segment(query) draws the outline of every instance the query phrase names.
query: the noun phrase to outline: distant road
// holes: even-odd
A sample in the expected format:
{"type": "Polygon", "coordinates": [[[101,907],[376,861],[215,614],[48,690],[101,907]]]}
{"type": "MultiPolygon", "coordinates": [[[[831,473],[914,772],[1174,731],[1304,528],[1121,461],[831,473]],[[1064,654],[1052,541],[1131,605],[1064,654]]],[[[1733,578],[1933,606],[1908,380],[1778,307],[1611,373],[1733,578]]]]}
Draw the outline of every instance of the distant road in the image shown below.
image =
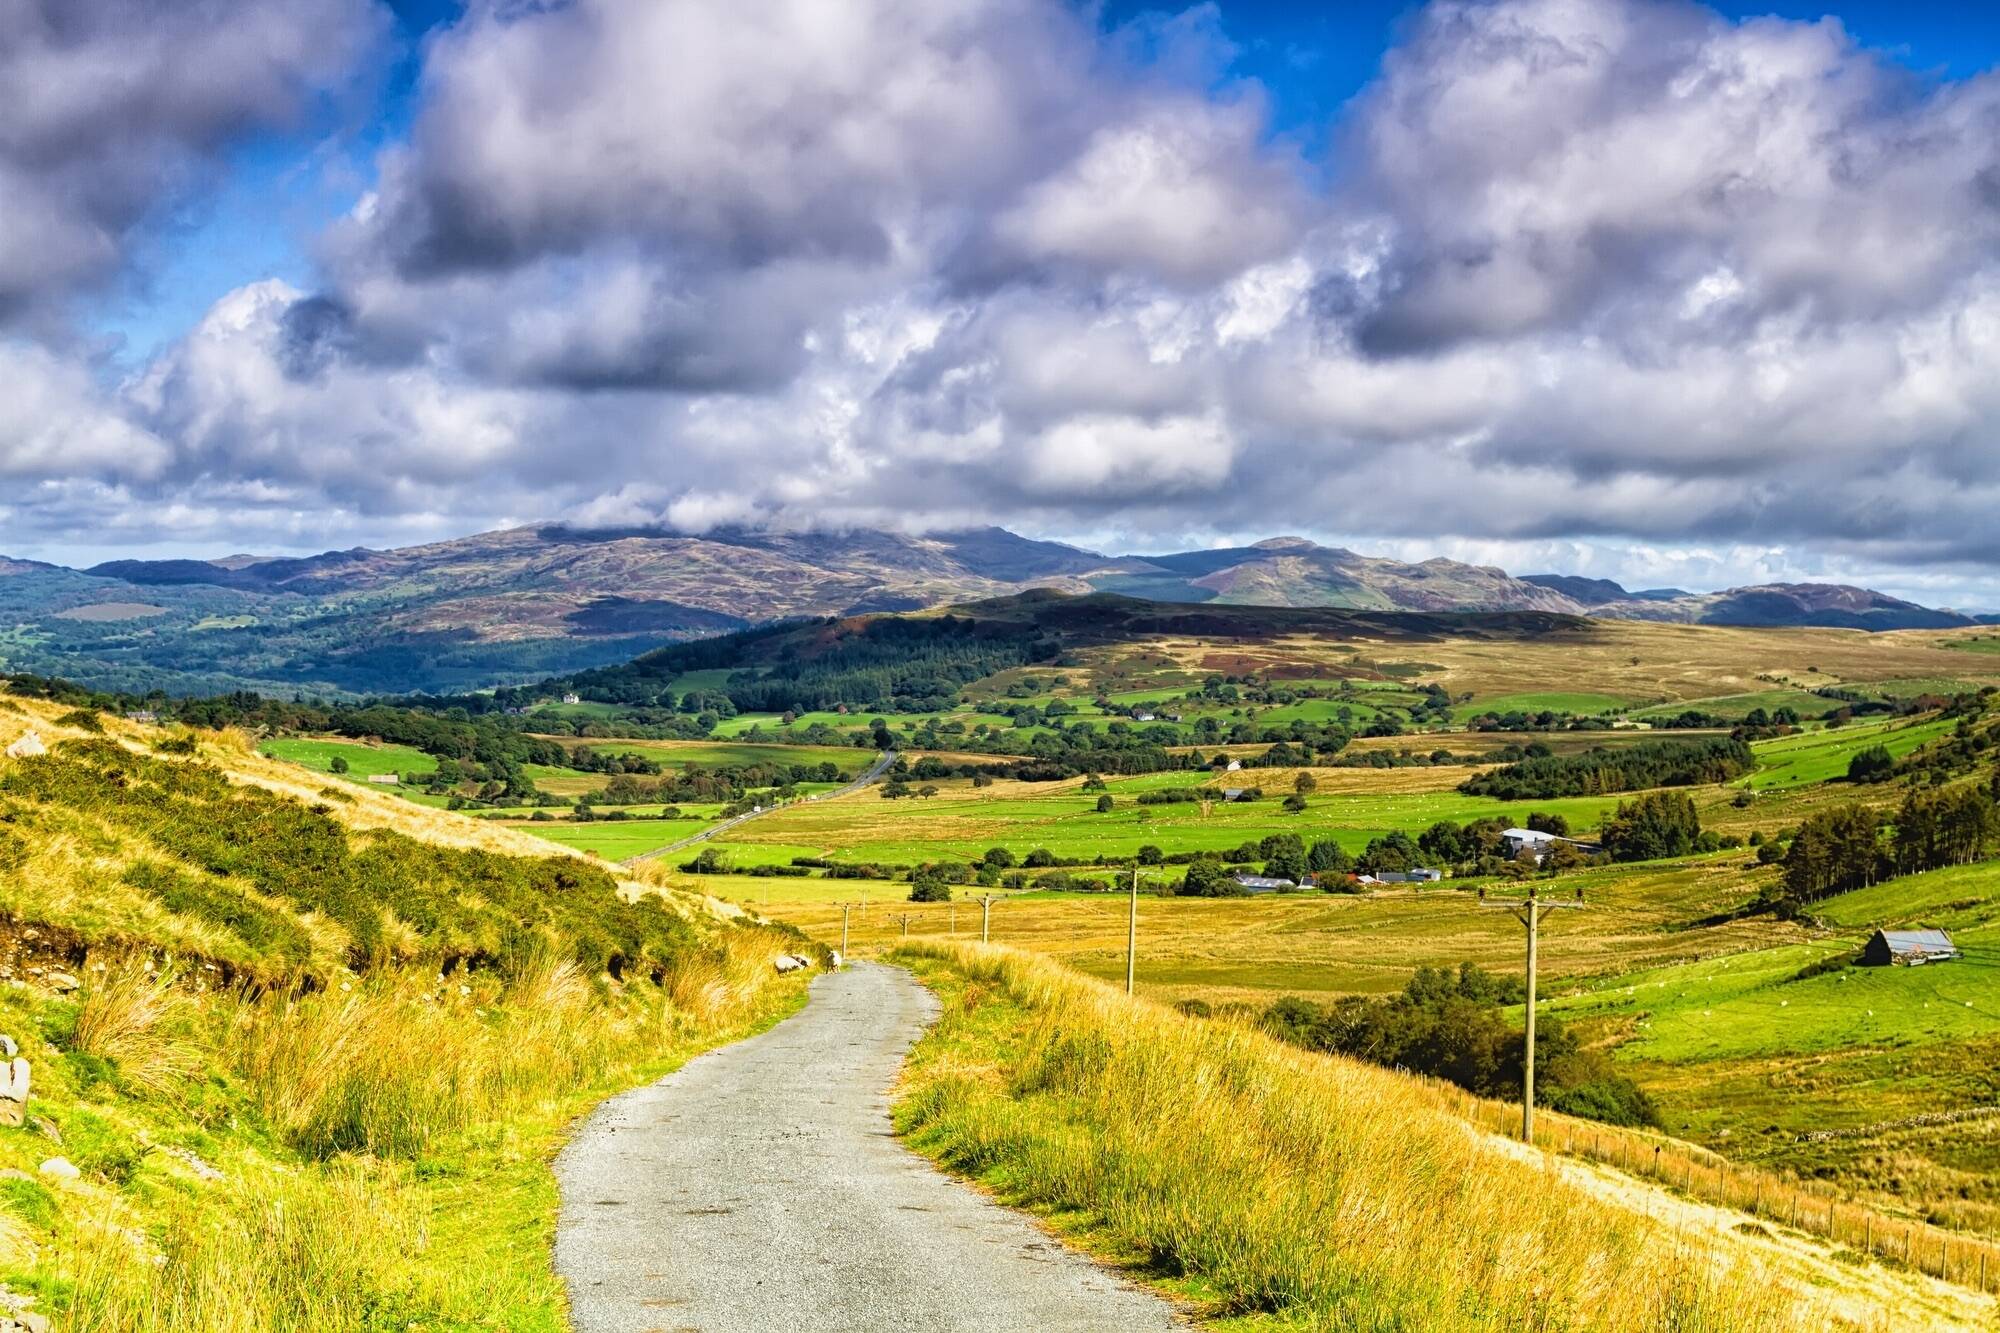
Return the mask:
{"type": "MultiPolygon", "coordinates": [[[[762,810],[748,812],[721,822],[688,837],[625,859],[621,864],[631,866],[701,842],[749,821],[786,807],[775,805],[762,810]]],[[[854,793],[878,781],[900,756],[894,749],[883,752],[869,769],[845,786],[811,799],[822,801],[854,793]]]]}
{"type": "Polygon", "coordinates": [[[864,1333],[1160,1333],[1188,1327],[1169,1304],[1064,1248],[1035,1222],[944,1176],[897,1141],[891,1130],[887,1093],[909,1048],[937,1013],[937,1002],[907,971],[877,964],[862,964],[815,979],[806,1009],[763,1034],[700,1056],[658,1083],[612,1098],[585,1122],[555,1162],[561,1200],[555,1248],[555,1270],[566,1283],[575,1333],[635,1333],[645,1330],[758,1333],[779,1329],[864,1333]]]}

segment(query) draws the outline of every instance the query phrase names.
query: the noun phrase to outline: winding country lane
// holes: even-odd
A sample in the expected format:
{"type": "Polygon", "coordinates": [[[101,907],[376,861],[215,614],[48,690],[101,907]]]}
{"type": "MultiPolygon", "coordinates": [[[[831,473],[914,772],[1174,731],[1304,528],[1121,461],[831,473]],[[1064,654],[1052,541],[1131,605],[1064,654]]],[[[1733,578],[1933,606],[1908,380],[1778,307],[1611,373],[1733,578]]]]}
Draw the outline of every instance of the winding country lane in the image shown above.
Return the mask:
{"type": "Polygon", "coordinates": [[[772,1329],[1105,1333],[1185,1328],[1168,1304],[1063,1248],[1026,1218],[947,1178],[895,1141],[889,1124],[887,1091],[906,1052],[936,1013],[936,1001],[907,972],[873,963],[817,978],[805,1010],[762,1035],[704,1055],[657,1083],[612,1099],[587,1120],[556,1163],[562,1202],[555,1253],[579,1333],[700,1330],[704,1333],[761,1333],[772,1329]]]}

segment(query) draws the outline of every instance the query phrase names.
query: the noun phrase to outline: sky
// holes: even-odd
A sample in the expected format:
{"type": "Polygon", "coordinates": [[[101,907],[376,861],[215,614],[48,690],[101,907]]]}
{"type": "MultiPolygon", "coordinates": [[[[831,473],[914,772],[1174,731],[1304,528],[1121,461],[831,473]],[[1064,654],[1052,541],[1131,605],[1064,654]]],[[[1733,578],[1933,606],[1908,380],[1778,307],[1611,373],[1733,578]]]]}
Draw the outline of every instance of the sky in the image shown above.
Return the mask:
{"type": "Polygon", "coordinates": [[[2000,33],[2000,13],[1918,0],[1702,5],[1674,0],[1482,0],[1074,4],[1059,0],[216,0],[200,8],[123,0],[0,0],[0,356],[0,553],[62,562],[407,544],[523,522],[940,529],[991,523],[1105,550],[1160,551],[1295,533],[1365,551],[1702,589],[1781,580],[1855,581],[1937,605],[2000,607],[2000,33]]]}

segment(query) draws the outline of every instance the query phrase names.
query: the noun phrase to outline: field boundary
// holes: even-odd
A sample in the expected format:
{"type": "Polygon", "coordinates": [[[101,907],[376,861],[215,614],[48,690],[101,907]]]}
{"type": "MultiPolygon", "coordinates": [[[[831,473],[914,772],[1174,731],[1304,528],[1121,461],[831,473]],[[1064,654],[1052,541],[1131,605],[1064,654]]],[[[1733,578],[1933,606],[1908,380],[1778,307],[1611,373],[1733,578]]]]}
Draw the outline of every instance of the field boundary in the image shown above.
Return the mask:
{"type": "MultiPolygon", "coordinates": [[[[643,852],[619,862],[623,866],[632,867],[703,841],[786,807],[775,804],[767,808],[750,811],[723,821],[686,838],[643,852]]],[[[900,756],[898,751],[888,750],[881,753],[870,767],[848,784],[815,798],[821,801],[831,800],[860,791],[879,780],[900,756]]]]}

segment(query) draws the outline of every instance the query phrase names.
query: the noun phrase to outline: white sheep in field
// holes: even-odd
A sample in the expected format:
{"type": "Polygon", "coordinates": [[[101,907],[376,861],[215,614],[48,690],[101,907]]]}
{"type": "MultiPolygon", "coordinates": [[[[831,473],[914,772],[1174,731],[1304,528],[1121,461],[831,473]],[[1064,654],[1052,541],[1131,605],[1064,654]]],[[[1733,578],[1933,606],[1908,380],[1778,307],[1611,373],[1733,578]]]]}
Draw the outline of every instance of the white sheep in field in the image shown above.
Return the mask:
{"type": "Polygon", "coordinates": [[[810,957],[803,955],[779,955],[774,961],[774,966],[779,973],[787,973],[797,970],[809,970],[814,964],[810,957]]]}
{"type": "Polygon", "coordinates": [[[828,964],[829,970],[839,970],[843,965],[842,955],[837,951],[830,951],[828,964]]]}

